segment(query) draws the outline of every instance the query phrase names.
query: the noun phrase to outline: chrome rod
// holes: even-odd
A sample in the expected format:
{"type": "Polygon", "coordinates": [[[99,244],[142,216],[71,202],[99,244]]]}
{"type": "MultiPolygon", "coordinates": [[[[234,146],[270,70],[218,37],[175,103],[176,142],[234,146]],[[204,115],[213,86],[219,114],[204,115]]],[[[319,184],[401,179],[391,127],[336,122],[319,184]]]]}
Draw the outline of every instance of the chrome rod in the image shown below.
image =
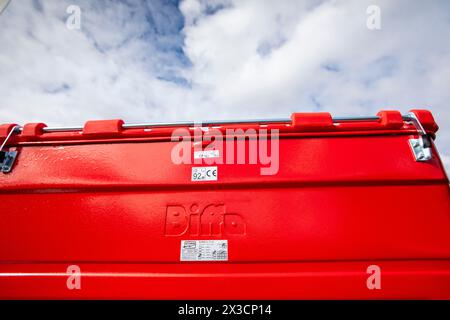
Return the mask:
{"type": "Polygon", "coordinates": [[[377,116],[357,116],[355,117],[333,117],[332,119],[334,123],[342,122],[361,121],[377,121],[381,118],[377,116]]]}
{"type": "MultiPolygon", "coordinates": [[[[261,124],[284,123],[289,124],[292,120],[289,118],[275,118],[271,119],[250,119],[220,120],[194,121],[172,122],[139,123],[126,123],[122,125],[123,129],[138,129],[167,127],[182,126],[195,126],[216,125],[239,124],[261,124]]],[[[353,117],[333,117],[332,119],[334,123],[358,121],[377,121],[381,118],[377,116],[355,116],[353,117]]],[[[82,131],[84,127],[75,126],[71,127],[47,127],[43,128],[43,132],[57,132],[78,131],[82,131]]],[[[404,121],[413,121],[410,115],[403,115],[402,117],[404,121]]]]}
{"type": "Polygon", "coordinates": [[[45,127],[41,130],[43,130],[43,132],[59,132],[76,131],[82,131],[83,129],[83,127],[45,127]]]}
{"type": "MultiPolygon", "coordinates": [[[[233,120],[208,120],[196,122],[191,121],[185,122],[158,123],[148,123],[126,124],[122,125],[124,129],[138,128],[155,127],[187,126],[212,125],[241,124],[239,123],[248,124],[259,124],[282,123],[290,123],[292,119],[288,118],[277,118],[273,119],[249,119],[241,120],[237,119],[233,120]]],[[[336,117],[332,119],[334,123],[349,121],[378,121],[380,117],[374,116],[372,117],[336,117]]]]}
{"type": "Polygon", "coordinates": [[[292,121],[288,118],[281,118],[277,119],[246,119],[238,120],[240,119],[232,120],[208,120],[195,122],[195,121],[178,122],[164,123],[160,123],[124,124],[123,126],[124,129],[136,128],[157,127],[185,126],[192,126],[215,125],[236,124],[245,123],[243,124],[261,123],[286,123],[292,121]]]}

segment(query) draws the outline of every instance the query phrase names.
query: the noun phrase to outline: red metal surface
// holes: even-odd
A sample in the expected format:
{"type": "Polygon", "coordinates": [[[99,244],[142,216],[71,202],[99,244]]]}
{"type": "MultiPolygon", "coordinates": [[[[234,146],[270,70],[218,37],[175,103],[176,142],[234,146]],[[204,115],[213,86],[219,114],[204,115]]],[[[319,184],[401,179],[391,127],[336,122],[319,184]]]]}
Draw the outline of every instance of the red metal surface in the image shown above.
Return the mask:
{"type": "MultiPolygon", "coordinates": [[[[3,209],[0,215],[0,299],[16,298],[229,299],[346,299],[412,298],[450,299],[450,197],[448,180],[433,144],[433,159],[422,163],[415,161],[407,139],[418,137],[412,125],[401,122],[397,112],[381,112],[381,121],[345,123],[319,130],[327,115],[293,115],[293,125],[275,124],[264,127],[280,129],[279,170],[276,175],[260,176],[260,164],[218,164],[219,181],[191,182],[191,168],[199,165],[175,164],[171,161],[171,151],[176,142],[170,141],[171,128],[119,130],[120,120],[88,122],[82,132],[39,133],[42,124],[26,126],[28,134],[16,136],[11,145],[20,152],[12,172],[0,175],[0,199],[3,209]],[[230,258],[225,262],[180,262],[180,241],[189,239],[227,239],[230,258]],[[81,290],[68,290],[66,268],[71,265],[78,265],[82,271],[81,290]],[[381,268],[382,288],[370,291],[366,284],[368,267],[375,264],[381,268]]],[[[415,112],[430,134],[438,128],[427,111],[415,112]]],[[[221,127],[257,128],[261,126],[245,124],[221,127]]]]}
{"type": "Polygon", "coordinates": [[[124,121],[119,119],[114,120],[103,120],[89,121],[85,123],[83,130],[83,135],[93,137],[106,137],[106,138],[114,136],[120,135],[124,121]]]}

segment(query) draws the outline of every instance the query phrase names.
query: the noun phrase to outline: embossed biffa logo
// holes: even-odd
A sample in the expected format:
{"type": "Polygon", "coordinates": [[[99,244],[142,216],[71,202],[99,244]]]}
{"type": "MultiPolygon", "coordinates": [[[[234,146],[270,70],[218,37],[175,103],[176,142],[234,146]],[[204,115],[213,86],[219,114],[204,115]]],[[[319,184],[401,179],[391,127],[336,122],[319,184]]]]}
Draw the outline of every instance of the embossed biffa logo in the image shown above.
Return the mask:
{"type": "Polygon", "coordinates": [[[223,204],[209,204],[202,206],[196,204],[188,205],[183,205],[168,205],[166,211],[165,236],[180,236],[184,235],[199,236],[205,236],[240,235],[246,234],[246,225],[242,217],[238,214],[226,212],[226,206],[223,204]]]}

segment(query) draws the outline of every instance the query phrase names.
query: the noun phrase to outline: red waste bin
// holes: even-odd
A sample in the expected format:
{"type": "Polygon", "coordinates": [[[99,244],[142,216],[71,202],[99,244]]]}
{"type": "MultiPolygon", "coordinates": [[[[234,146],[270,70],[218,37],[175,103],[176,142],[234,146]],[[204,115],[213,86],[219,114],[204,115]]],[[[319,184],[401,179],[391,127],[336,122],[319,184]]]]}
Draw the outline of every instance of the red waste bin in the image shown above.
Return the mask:
{"type": "Polygon", "coordinates": [[[218,121],[200,123],[127,124],[120,120],[90,121],[80,128],[51,128],[42,123],[19,126],[11,124],[0,125],[0,141],[6,141],[1,151],[0,196],[0,299],[372,299],[450,299],[450,211],[449,182],[433,141],[438,128],[430,111],[414,110],[406,116],[394,111],[381,111],[376,117],[334,118],[328,113],[294,113],[290,119],[218,121]]]}

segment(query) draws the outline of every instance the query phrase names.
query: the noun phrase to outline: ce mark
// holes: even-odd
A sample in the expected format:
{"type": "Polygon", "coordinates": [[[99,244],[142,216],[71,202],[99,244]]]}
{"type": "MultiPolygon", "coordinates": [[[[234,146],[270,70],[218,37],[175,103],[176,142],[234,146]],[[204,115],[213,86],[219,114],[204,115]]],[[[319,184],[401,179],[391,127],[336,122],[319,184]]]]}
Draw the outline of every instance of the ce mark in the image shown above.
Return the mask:
{"type": "Polygon", "coordinates": [[[192,172],[191,181],[213,181],[217,180],[217,168],[216,166],[212,166],[210,167],[194,167],[192,168],[192,172]]]}
{"type": "Polygon", "coordinates": [[[209,177],[217,177],[217,169],[208,169],[210,170],[206,170],[206,176],[209,177]]]}

